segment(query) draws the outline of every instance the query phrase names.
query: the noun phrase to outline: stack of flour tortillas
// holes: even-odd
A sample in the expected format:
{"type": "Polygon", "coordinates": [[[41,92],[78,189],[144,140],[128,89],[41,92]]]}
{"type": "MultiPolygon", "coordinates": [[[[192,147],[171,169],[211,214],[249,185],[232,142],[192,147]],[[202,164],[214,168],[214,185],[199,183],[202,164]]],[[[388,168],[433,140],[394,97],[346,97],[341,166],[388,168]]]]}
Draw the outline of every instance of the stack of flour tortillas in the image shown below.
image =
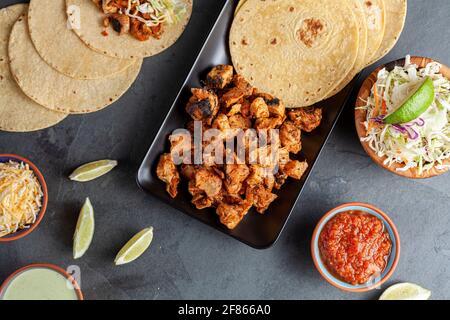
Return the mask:
{"type": "Polygon", "coordinates": [[[183,0],[186,4],[187,12],[180,23],[168,26],[159,40],[153,39],[141,42],[128,35],[119,36],[112,32],[108,37],[101,35],[102,29],[101,22],[104,15],[91,0],[31,0],[29,4],[20,4],[0,9],[0,130],[16,132],[34,131],[52,126],[63,120],[69,114],[80,114],[94,112],[104,108],[116,101],[128,90],[135,80],[140,70],[144,58],[154,55],[171,46],[183,32],[189,20],[192,10],[192,0],[183,0]]]}
{"type": "Polygon", "coordinates": [[[336,94],[347,86],[362,69],[385,56],[394,46],[399,38],[405,23],[407,11],[407,0],[241,0],[236,12],[229,39],[232,59],[237,71],[250,81],[253,85],[282,99],[290,108],[311,106],[336,94]]]}

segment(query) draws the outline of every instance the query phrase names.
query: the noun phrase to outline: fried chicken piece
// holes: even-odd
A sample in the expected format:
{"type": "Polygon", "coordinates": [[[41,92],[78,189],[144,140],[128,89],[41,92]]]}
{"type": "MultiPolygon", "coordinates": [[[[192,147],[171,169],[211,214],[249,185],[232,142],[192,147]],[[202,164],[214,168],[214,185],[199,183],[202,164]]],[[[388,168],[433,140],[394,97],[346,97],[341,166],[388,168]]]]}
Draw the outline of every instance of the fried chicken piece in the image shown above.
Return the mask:
{"type": "Polygon", "coordinates": [[[235,104],[235,106],[234,104],[228,112],[227,115],[228,117],[241,113],[241,110],[242,104],[235,104]]]}
{"type": "Polygon", "coordinates": [[[249,96],[253,94],[254,89],[251,84],[247,81],[246,81],[244,77],[238,74],[236,74],[233,78],[233,82],[234,86],[238,88],[243,91],[244,95],[245,96],[249,96]]]}
{"type": "Polygon", "coordinates": [[[250,173],[250,170],[247,165],[243,164],[227,164],[225,167],[225,178],[224,185],[226,189],[229,194],[238,194],[242,187],[242,183],[246,180],[250,173]]]}
{"type": "Polygon", "coordinates": [[[200,129],[200,126],[203,133],[209,129],[210,129],[210,127],[206,122],[202,121],[194,120],[190,120],[186,125],[186,129],[192,134],[190,135],[194,135],[195,131],[195,123],[198,122],[198,126],[200,129]]]}
{"type": "Polygon", "coordinates": [[[213,92],[207,89],[199,88],[193,88],[191,91],[193,95],[190,99],[186,107],[187,112],[194,120],[203,121],[210,125],[213,119],[218,112],[219,108],[219,101],[217,95],[213,92]]]}
{"type": "Polygon", "coordinates": [[[253,101],[250,106],[250,114],[252,117],[257,119],[262,118],[268,118],[270,114],[269,113],[269,109],[263,98],[259,97],[254,100],[253,101]]]}
{"type": "Polygon", "coordinates": [[[278,149],[278,165],[279,163],[280,167],[284,167],[290,160],[290,154],[288,149],[284,147],[278,149]]]}
{"type": "Polygon", "coordinates": [[[112,14],[117,13],[119,9],[115,4],[115,0],[95,0],[94,1],[99,7],[99,2],[101,1],[101,8],[105,14],[112,14]]]}
{"type": "Polygon", "coordinates": [[[233,75],[234,71],[233,66],[229,65],[219,65],[215,67],[208,73],[208,74],[206,78],[206,84],[209,88],[214,89],[224,89],[227,85],[231,83],[233,79],[233,75]]]}
{"type": "Polygon", "coordinates": [[[291,120],[302,130],[306,132],[310,132],[317,128],[320,124],[322,119],[322,108],[314,107],[309,107],[303,108],[292,109],[288,111],[288,115],[291,120]]]}
{"type": "Polygon", "coordinates": [[[272,116],[279,117],[285,117],[286,111],[285,107],[283,103],[280,99],[276,98],[272,98],[274,99],[266,100],[265,101],[268,107],[270,115],[272,116]]]}
{"type": "Polygon", "coordinates": [[[120,34],[121,35],[126,34],[130,32],[130,20],[129,16],[123,14],[115,13],[110,15],[109,14],[109,19],[110,23],[112,26],[113,30],[120,34]]]}
{"type": "Polygon", "coordinates": [[[222,179],[218,176],[212,171],[205,168],[201,168],[195,172],[195,186],[204,192],[205,192],[208,197],[211,198],[219,194],[221,190],[222,186],[222,179]]]}
{"type": "Polygon", "coordinates": [[[168,153],[161,155],[159,162],[157,166],[157,175],[159,179],[166,183],[166,189],[170,196],[174,199],[177,195],[177,191],[178,185],[180,181],[180,177],[176,167],[172,159],[171,154],[168,153]]]}
{"type": "Polygon", "coordinates": [[[306,171],[308,167],[307,161],[301,162],[297,160],[291,160],[283,167],[282,171],[288,176],[294,179],[300,180],[306,171]]]}
{"type": "Polygon", "coordinates": [[[184,163],[190,163],[192,156],[192,145],[193,147],[191,135],[187,132],[173,134],[169,136],[169,140],[171,145],[170,151],[172,158],[177,164],[184,163]]]}
{"type": "Polygon", "coordinates": [[[242,103],[241,102],[240,112],[245,118],[249,118],[250,117],[250,113],[251,101],[247,100],[249,99],[244,99],[242,103]]]}
{"type": "Polygon", "coordinates": [[[284,120],[282,117],[271,117],[269,118],[260,118],[256,120],[255,125],[254,127],[259,130],[266,130],[275,129],[282,125],[284,120]]]}
{"type": "Polygon", "coordinates": [[[231,129],[241,129],[245,130],[251,128],[251,126],[252,124],[250,119],[244,117],[240,114],[237,114],[232,116],[228,119],[231,129]]]}
{"type": "Polygon", "coordinates": [[[277,195],[273,194],[270,190],[266,188],[262,185],[258,185],[256,186],[248,187],[246,194],[246,199],[253,204],[258,212],[262,214],[267,210],[270,205],[277,197],[277,195]]]}
{"type": "Polygon", "coordinates": [[[248,177],[245,182],[250,187],[258,185],[263,183],[264,182],[264,178],[266,175],[266,170],[264,167],[255,164],[250,166],[250,173],[248,177]]]}
{"type": "Polygon", "coordinates": [[[217,130],[224,131],[230,129],[231,129],[231,127],[227,115],[221,113],[217,115],[212,124],[212,128],[219,129],[217,130]]]}
{"type": "Polygon", "coordinates": [[[282,171],[278,171],[275,175],[275,179],[274,186],[275,189],[280,190],[281,188],[285,183],[288,177],[288,175],[282,171]]]}
{"type": "Polygon", "coordinates": [[[302,145],[301,144],[301,130],[291,121],[285,121],[280,129],[280,138],[282,146],[287,148],[288,151],[295,154],[300,153],[302,145]]]}
{"type": "Polygon", "coordinates": [[[190,181],[194,179],[195,177],[196,170],[200,167],[195,165],[189,164],[183,164],[182,166],[181,164],[180,172],[182,176],[186,179],[190,181]]]}
{"type": "Polygon", "coordinates": [[[204,195],[197,195],[192,198],[191,203],[193,203],[197,209],[201,210],[204,209],[209,208],[213,206],[213,200],[204,195]]]}
{"type": "Polygon", "coordinates": [[[225,94],[224,93],[220,99],[222,105],[226,108],[228,108],[235,104],[241,103],[242,102],[245,95],[245,92],[239,88],[235,87],[229,89],[225,94]]]}
{"type": "Polygon", "coordinates": [[[250,202],[241,199],[231,203],[223,202],[218,205],[216,212],[220,218],[220,222],[225,225],[228,229],[232,230],[241,222],[244,217],[248,212],[252,206],[250,202]]]}

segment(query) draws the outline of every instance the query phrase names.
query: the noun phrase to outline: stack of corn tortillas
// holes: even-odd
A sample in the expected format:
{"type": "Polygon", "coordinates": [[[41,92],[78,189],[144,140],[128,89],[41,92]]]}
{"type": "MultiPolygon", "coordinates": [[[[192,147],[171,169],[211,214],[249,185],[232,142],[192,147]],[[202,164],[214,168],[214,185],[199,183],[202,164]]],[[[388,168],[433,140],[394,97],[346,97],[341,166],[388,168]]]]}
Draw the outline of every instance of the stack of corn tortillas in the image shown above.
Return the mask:
{"type": "Polygon", "coordinates": [[[385,56],[395,45],[403,29],[407,12],[407,0],[245,0],[241,0],[236,10],[235,18],[231,29],[229,42],[233,63],[238,71],[256,87],[279,97],[291,108],[311,106],[336,94],[346,87],[363,68],[385,56]]]}
{"type": "Polygon", "coordinates": [[[103,36],[100,17],[104,16],[93,1],[51,0],[31,0],[29,4],[20,4],[0,9],[0,131],[23,132],[39,130],[55,125],[71,114],[80,114],[94,112],[104,108],[119,99],[130,87],[138,76],[144,57],[152,56],[171,46],[181,36],[192,13],[192,0],[182,0],[186,5],[186,13],[181,22],[168,26],[159,40],[139,41],[128,35],[119,36],[112,33],[107,37],[103,36]],[[77,21],[77,29],[73,27],[77,21]]]}

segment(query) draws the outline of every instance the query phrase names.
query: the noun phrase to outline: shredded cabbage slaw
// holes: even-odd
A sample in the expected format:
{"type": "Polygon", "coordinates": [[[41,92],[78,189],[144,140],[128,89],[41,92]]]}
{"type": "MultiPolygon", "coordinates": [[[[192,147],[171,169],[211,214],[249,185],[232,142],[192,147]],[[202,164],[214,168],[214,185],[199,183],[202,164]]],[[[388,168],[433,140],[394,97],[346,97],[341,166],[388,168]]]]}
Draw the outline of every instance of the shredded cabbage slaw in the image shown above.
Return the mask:
{"type": "Polygon", "coordinates": [[[181,1],[177,0],[128,0],[128,7],[126,10],[125,14],[132,18],[136,19],[150,27],[153,26],[157,26],[162,23],[167,23],[172,24],[180,21],[180,19],[186,12],[186,7],[181,1]],[[151,15],[149,20],[143,18],[138,15],[132,14],[131,11],[133,4],[137,4],[136,8],[139,12],[151,15]]]}
{"type": "Polygon", "coordinates": [[[400,172],[408,171],[412,168],[417,168],[419,175],[434,168],[441,170],[448,170],[450,166],[444,163],[450,156],[450,81],[440,73],[441,65],[435,62],[428,64],[425,68],[419,69],[417,65],[411,63],[410,56],[406,56],[405,67],[397,66],[390,72],[385,69],[379,71],[377,81],[373,88],[365,106],[361,108],[367,111],[367,116],[364,124],[368,134],[360,140],[367,143],[370,148],[380,157],[386,157],[384,164],[388,166],[395,164],[401,164],[396,170],[400,172]],[[424,81],[426,77],[431,77],[435,88],[435,100],[426,112],[417,119],[407,124],[395,125],[384,124],[382,118],[396,110],[408,97],[411,93],[415,92],[420,84],[424,81]]]}

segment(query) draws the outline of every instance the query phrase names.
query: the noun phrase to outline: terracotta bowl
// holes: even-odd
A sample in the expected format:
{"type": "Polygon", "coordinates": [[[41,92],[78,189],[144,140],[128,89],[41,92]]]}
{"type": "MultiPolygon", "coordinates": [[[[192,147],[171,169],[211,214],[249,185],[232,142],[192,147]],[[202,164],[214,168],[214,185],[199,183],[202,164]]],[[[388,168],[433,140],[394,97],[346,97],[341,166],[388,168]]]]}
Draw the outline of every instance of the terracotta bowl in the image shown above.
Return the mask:
{"type": "Polygon", "coordinates": [[[45,268],[53,270],[59,273],[69,280],[73,286],[74,289],[77,296],[78,300],[84,300],[82,292],[79,285],[74,278],[63,269],[55,265],[46,263],[38,263],[36,264],[31,264],[21,268],[17,270],[6,279],[0,287],[0,301],[4,292],[8,286],[15,277],[27,270],[37,268],[45,268]]]}
{"type": "Polygon", "coordinates": [[[37,167],[29,160],[17,155],[11,154],[0,154],[0,162],[2,163],[10,161],[21,162],[28,164],[30,169],[33,171],[39,182],[41,186],[43,194],[42,205],[41,209],[37,216],[36,220],[29,228],[20,230],[14,233],[1,237],[0,238],[0,242],[9,242],[17,240],[22,238],[28,235],[35,230],[42,220],[45,214],[47,208],[48,200],[48,193],[47,186],[45,180],[43,176],[37,167]]]}
{"type": "Polygon", "coordinates": [[[398,264],[400,256],[400,240],[398,232],[392,220],[380,209],[365,203],[353,202],[336,207],[323,216],[317,225],[312,236],[311,249],[312,257],[316,268],[326,281],[333,286],[342,290],[350,292],[366,292],[378,288],[390,278],[394,272],[398,264]],[[353,285],[345,282],[337,278],[330,272],[328,270],[320,256],[319,243],[319,237],[322,230],[329,220],[339,213],[345,212],[352,210],[358,210],[374,216],[383,222],[386,231],[388,232],[392,245],[391,253],[387,261],[386,267],[379,277],[365,284],[357,285],[353,285]]]}
{"type": "MultiPolygon", "coordinates": [[[[386,157],[379,157],[369,146],[367,142],[363,142],[360,140],[363,147],[366,152],[372,159],[376,163],[383,168],[400,176],[413,179],[424,179],[440,175],[447,172],[449,170],[439,170],[435,168],[421,174],[420,175],[417,168],[412,168],[405,172],[400,172],[395,169],[402,168],[403,164],[395,164],[388,166],[383,163],[386,159],[386,157]]],[[[385,68],[390,71],[396,66],[403,66],[405,63],[405,59],[400,59],[379,67],[367,78],[360,89],[356,103],[356,108],[364,107],[367,100],[370,95],[373,86],[377,79],[378,72],[382,69],[385,68]]],[[[357,132],[360,139],[367,136],[367,132],[364,123],[366,120],[367,110],[355,109],[355,123],[357,132]]],[[[421,68],[434,61],[433,59],[422,57],[411,57],[411,62],[417,65],[421,68]]],[[[442,64],[441,72],[444,76],[450,79],[450,68],[442,64]]],[[[450,159],[443,163],[446,164],[450,164],[450,159]]]]}

